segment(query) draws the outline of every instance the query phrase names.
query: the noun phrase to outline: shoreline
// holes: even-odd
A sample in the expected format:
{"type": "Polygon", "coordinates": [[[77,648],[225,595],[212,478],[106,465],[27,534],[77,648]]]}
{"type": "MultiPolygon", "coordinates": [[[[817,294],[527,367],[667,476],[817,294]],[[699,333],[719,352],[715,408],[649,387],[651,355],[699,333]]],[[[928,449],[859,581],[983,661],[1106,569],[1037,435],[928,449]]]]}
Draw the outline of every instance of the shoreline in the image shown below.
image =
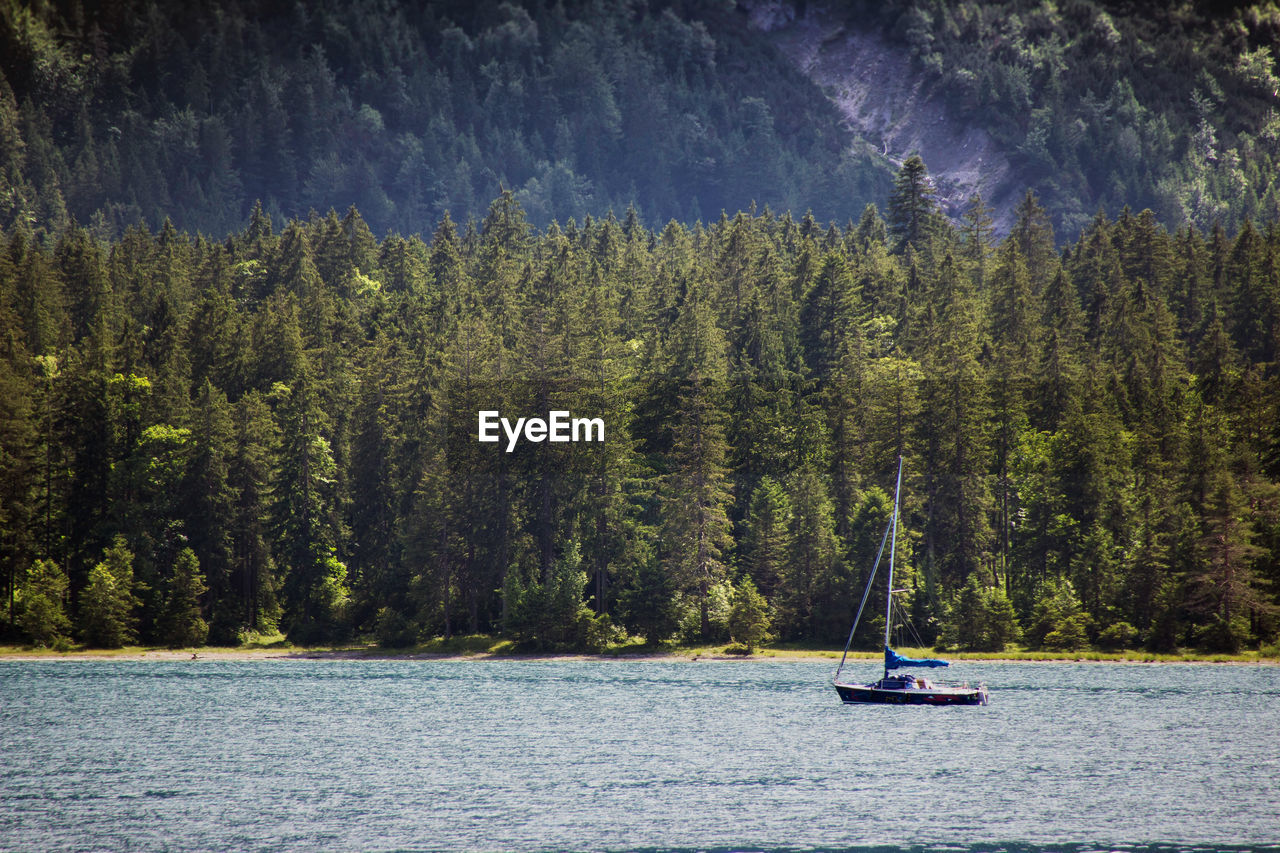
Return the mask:
{"type": "MultiPolygon", "coordinates": [[[[764,649],[752,655],[727,654],[716,648],[684,649],[593,654],[577,653],[548,653],[477,650],[396,650],[367,647],[274,648],[270,647],[241,648],[223,647],[172,649],[161,647],[128,647],[120,649],[81,649],[62,652],[0,645],[0,661],[37,662],[54,660],[147,661],[289,661],[312,660],[345,661],[517,661],[540,662],[573,660],[703,662],[838,661],[842,653],[835,650],[764,649]]],[[[1139,652],[1105,653],[1099,652],[1063,653],[1034,652],[946,654],[954,663],[1048,663],[1179,664],[1197,663],[1280,666],[1280,659],[1253,654],[1159,654],[1139,652]]],[[[880,653],[850,652],[848,662],[880,660],[880,653]]]]}

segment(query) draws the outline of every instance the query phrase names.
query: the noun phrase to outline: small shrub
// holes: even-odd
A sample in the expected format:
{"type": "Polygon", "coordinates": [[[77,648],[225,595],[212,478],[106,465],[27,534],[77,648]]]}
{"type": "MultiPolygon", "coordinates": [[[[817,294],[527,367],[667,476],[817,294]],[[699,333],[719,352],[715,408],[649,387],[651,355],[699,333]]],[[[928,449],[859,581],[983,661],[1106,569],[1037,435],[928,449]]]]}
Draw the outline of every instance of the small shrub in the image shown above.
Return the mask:
{"type": "Polygon", "coordinates": [[[1004,650],[1007,644],[1018,641],[1022,635],[1012,604],[999,586],[989,588],[982,586],[976,575],[971,575],[948,609],[948,619],[940,638],[939,647],[978,651],[999,652],[1004,650]]]}
{"type": "Polygon", "coordinates": [[[1064,579],[1050,579],[1041,584],[1033,610],[1031,624],[1026,634],[1029,644],[1034,647],[1057,651],[1071,651],[1085,647],[1088,643],[1089,617],[1084,611],[1071,583],[1064,579]]]}
{"type": "Polygon", "coordinates": [[[1239,652],[1249,636],[1249,622],[1244,616],[1238,616],[1228,619],[1215,615],[1213,621],[1199,628],[1195,634],[1196,643],[1205,651],[1235,654],[1239,652]]]}
{"type": "Polygon", "coordinates": [[[1123,621],[1111,624],[1099,634],[1097,644],[1103,648],[1113,650],[1121,650],[1135,647],[1139,632],[1134,626],[1127,622],[1123,621]]]}
{"type": "Polygon", "coordinates": [[[1088,645],[1085,619],[1073,618],[1059,623],[1059,627],[1045,635],[1042,645],[1046,650],[1061,651],[1075,651],[1088,645]]]}
{"type": "Polygon", "coordinates": [[[589,653],[599,654],[605,651],[608,647],[625,641],[627,637],[626,631],[615,625],[608,614],[603,614],[596,616],[587,611],[579,616],[579,649],[589,653]]]}
{"type": "Polygon", "coordinates": [[[686,594],[679,600],[679,623],[678,636],[681,642],[688,644],[695,644],[701,642],[720,642],[729,640],[729,617],[731,612],[734,590],[730,582],[722,581],[711,586],[708,591],[707,600],[708,629],[707,635],[703,636],[701,622],[701,601],[696,595],[686,594]]]}
{"type": "Polygon", "coordinates": [[[725,654],[746,656],[752,654],[752,649],[746,645],[739,643],[734,643],[724,649],[725,654]]]}
{"type": "Polygon", "coordinates": [[[417,641],[417,626],[395,609],[390,607],[383,607],[378,611],[376,625],[376,634],[379,645],[384,648],[404,648],[414,645],[417,641]]]}
{"type": "Polygon", "coordinates": [[[248,626],[241,626],[235,630],[232,644],[238,646],[259,646],[271,644],[279,644],[284,642],[284,638],[275,628],[269,627],[263,630],[258,630],[248,626]]]}

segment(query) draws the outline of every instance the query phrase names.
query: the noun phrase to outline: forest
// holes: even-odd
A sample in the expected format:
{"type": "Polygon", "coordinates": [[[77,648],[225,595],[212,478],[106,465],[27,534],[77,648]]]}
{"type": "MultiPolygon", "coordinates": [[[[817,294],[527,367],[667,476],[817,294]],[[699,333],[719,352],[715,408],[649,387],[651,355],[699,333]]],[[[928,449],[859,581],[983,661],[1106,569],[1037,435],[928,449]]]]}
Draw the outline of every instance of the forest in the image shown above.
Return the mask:
{"type": "MultiPolygon", "coordinates": [[[[911,157],[898,172],[884,212],[873,204],[844,226],[754,207],[704,223],[648,225],[634,209],[534,228],[511,190],[496,196],[481,220],[440,219],[430,237],[375,236],[356,208],[274,223],[260,206],[227,238],[134,226],[107,242],[76,223],[43,238],[19,222],[0,243],[0,576],[7,636],[42,645],[234,644],[281,631],[300,644],[371,638],[392,647],[444,635],[500,632],[525,648],[599,650],[629,635],[652,642],[843,642],[891,511],[893,474],[904,458],[904,501],[895,584],[921,642],[951,649],[1195,648],[1231,651],[1274,644],[1280,627],[1280,227],[1167,231],[1149,210],[1096,216],[1075,241],[1058,246],[1049,213],[1030,191],[1017,206],[1014,229],[1000,240],[979,197],[958,224],[940,216],[924,162],[911,157]],[[534,416],[561,409],[605,421],[606,442],[489,444],[476,441],[479,410],[534,416]]],[[[876,649],[883,616],[862,624],[856,644],[876,649]]]]}
{"type": "MultiPolygon", "coordinates": [[[[178,229],[218,239],[243,226],[256,199],[275,223],[355,204],[376,235],[427,233],[447,210],[456,222],[483,218],[490,200],[510,189],[537,227],[634,206],[646,223],[693,222],[758,205],[844,223],[871,201],[883,207],[899,162],[850,132],[830,99],[749,22],[752,8],[773,5],[802,16],[808,4],[749,0],[507,0],[316,0],[195,0],[184,4],[135,0],[12,0],[0,4],[0,224],[59,230],[74,219],[102,240],[119,239],[130,224],[158,229],[167,217],[178,229]]],[[[913,58],[922,93],[945,100],[958,123],[979,126],[999,144],[1017,174],[1011,186],[1035,189],[1061,238],[1075,241],[1099,209],[1150,208],[1171,231],[1192,223],[1202,231],[1280,218],[1280,80],[1275,65],[1280,13],[1275,4],[1044,2],[1037,0],[879,0],[841,4],[850,31],[875,33],[913,58]]]]}
{"type": "Polygon", "coordinates": [[[846,14],[849,28],[879,30],[910,54],[927,87],[950,105],[954,112],[987,131],[1009,155],[1022,185],[1034,189],[1052,213],[1057,230],[1071,240],[1085,229],[1098,209],[1149,208],[1171,229],[1192,223],[1205,232],[1218,222],[1235,232],[1247,218],[1269,222],[1280,217],[1280,110],[1280,86],[1275,51],[1280,41],[1280,8],[1274,2],[1231,4],[1204,2],[1175,3],[994,1],[893,0],[849,3],[846,14]]]}
{"type": "MultiPolygon", "coordinates": [[[[502,635],[525,649],[594,651],[631,642],[841,644],[888,522],[899,457],[906,473],[894,592],[916,644],[948,649],[1276,649],[1280,638],[1280,224],[1275,5],[899,1],[847,4],[848,21],[910,54],[921,85],[1006,150],[1027,194],[1000,203],[1006,234],[980,196],[943,216],[935,183],[917,155],[897,161],[853,134],[829,98],[750,21],[761,3],[723,0],[335,1],[10,0],[0,17],[0,639],[45,647],[244,644],[283,634],[299,645],[374,640],[390,648],[465,634],[502,635]],[[478,442],[479,412],[533,418],[559,410],[603,423],[603,443],[478,442]]],[[[876,649],[884,616],[861,624],[856,646],[876,649]]]]}
{"type": "Polygon", "coordinates": [[[730,3],[500,2],[493,0],[340,0],[306,2],[198,0],[184,4],[129,0],[92,4],[75,2],[0,2],[0,223],[59,229],[74,218],[101,239],[116,239],[129,224],[158,228],[167,216],[181,230],[219,238],[243,226],[256,199],[274,221],[356,204],[375,234],[428,232],[447,210],[456,221],[483,217],[491,199],[510,188],[536,225],[636,206],[646,221],[697,221],[756,202],[843,221],[888,194],[894,168],[853,139],[824,95],[781,57],[730,3]]]}

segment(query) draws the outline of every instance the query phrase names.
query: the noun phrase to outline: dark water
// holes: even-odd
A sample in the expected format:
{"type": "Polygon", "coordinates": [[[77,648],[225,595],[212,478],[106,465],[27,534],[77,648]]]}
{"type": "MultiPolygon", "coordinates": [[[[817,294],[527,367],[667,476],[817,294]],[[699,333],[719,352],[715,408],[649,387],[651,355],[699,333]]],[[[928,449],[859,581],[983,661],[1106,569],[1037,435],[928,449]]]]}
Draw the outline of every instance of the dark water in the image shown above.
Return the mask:
{"type": "MultiPolygon", "coordinates": [[[[951,676],[989,682],[993,704],[984,708],[842,706],[829,685],[831,664],[804,662],[449,661],[425,662],[264,661],[232,662],[49,661],[0,663],[0,850],[762,849],[935,848],[1034,850],[1260,847],[1280,843],[1280,667],[1154,665],[962,663],[951,676]]],[[[853,673],[873,677],[876,664],[857,661],[853,673]]]]}

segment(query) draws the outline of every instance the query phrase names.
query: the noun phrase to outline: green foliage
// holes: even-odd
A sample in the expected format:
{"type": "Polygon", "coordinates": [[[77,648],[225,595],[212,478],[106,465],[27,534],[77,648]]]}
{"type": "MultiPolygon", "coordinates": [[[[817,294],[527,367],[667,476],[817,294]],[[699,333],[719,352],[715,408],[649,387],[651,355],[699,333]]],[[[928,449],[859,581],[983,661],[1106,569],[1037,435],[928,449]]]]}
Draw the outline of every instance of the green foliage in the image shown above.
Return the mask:
{"type": "Polygon", "coordinates": [[[60,567],[51,560],[37,560],[30,568],[17,594],[20,609],[16,618],[16,626],[36,646],[51,647],[70,633],[71,625],[66,612],[65,602],[68,589],[68,579],[60,567]]]}
{"type": "Polygon", "coordinates": [[[543,582],[536,579],[522,580],[518,570],[509,571],[503,590],[508,615],[505,632],[515,640],[532,648],[549,651],[586,650],[599,651],[607,644],[609,632],[607,624],[600,624],[582,599],[588,578],[581,568],[582,558],[576,543],[571,543],[564,554],[555,561],[547,578],[543,582]]]}
{"type": "Polygon", "coordinates": [[[417,626],[402,614],[393,608],[389,607],[383,607],[378,611],[376,619],[376,634],[379,645],[385,648],[404,648],[414,645],[417,641],[417,626]]]}
{"type": "Polygon", "coordinates": [[[1103,648],[1119,650],[1134,648],[1138,637],[1138,631],[1133,625],[1124,621],[1119,621],[1108,626],[1098,633],[1097,645],[1103,648]]]}
{"type": "Polygon", "coordinates": [[[1248,217],[1272,219],[1277,215],[1275,185],[1279,164],[1272,141],[1277,137],[1272,15],[1252,8],[1210,5],[1119,6],[1090,1],[1052,6],[1030,0],[940,4],[921,0],[896,0],[890,3],[859,3],[846,14],[852,27],[878,19],[884,32],[913,56],[925,91],[937,94],[959,118],[982,128],[1009,154],[1019,185],[1030,186],[1051,203],[1059,230],[1073,236],[1086,228],[1094,210],[1150,207],[1170,228],[1191,224],[1206,230],[1218,221],[1237,229],[1248,217]]]}
{"type": "Polygon", "coordinates": [[[640,565],[632,582],[624,591],[621,600],[621,610],[629,631],[644,637],[649,644],[661,643],[671,638],[680,627],[674,580],[665,572],[660,564],[651,560],[640,565]]]}
{"type": "Polygon", "coordinates": [[[1222,652],[1233,654],[1238,653],[1250,635],[1250,627],[1247,619],[1242,614],[1227,618],[1215,614],[1211,621],[1198,627],[1194,636],[1197,645],[1207,651],[1222,652]]]}
{"type": "MultiPolygon", "coordinates": [[[[854,153],[834,107],[730,7],[718,2],[629,7],[594,3],[477,2],[311,3],[304,9],[251,1],[230,11],[214,4],[182,8],[130,0],[113,7],[18,4],[12,11],[25,25],[0,29],[0,227],[25,223],[56,230],[74,218],[104,237],[142,223],[158,228],[167,215],[182,229],[223,235],[261,198],[260,215],[277,219],[356,204],[374,232],[414,233],[449,210],[459,222],[483,215],[489,199],[507,187],[540,225],[634,204],[652,221],[692,220],[757,201],[780,209],[819,199],[821,214],[844,220],[884,193],[889,175],[877,159],[854,153]]],[[[359,261],[343,285],[358,290],[379,280],[359,261]]]]}
{"type": "Polygon", "coordinates": [[[190,548],[185,548],[179,553],[175,562],[162,621],[162,637],[172,649],[204,645],[208,637],[209,627],[202,614],[203,610],[200,599],[209,591],[195,554],[190,548]]]}
{"type": "Polygon", "coordinates": [[[1021,639],[1022,635],[1013,606],[1000,587],[983,587],[976,575],[971,575],[950,606],[946,628],[943,633],[941,645],[945,648],[978,651],[998,652],[1021,639]]]}
{"type": "Polygon", "coordinates": [[[729,633],[732,638],[746,647],[746,653],[750,654],[759,645],[767,641],[769,637],[770,619],[766,600],[756,589],[750,578],[744,578],[736,587],[728,620],[729,633]]]}
{"type": "Polygon", "coordinates": [[[755,586],[767,595],[772,594],[783,580],[792,546],[792,508],[790,499],[781,485],[768,475],[762,478],[753,495],[744,524],[745,530],[741,545],[744,555],[740,562],[755,586]]]}
{"type": "Polygon", "coordinates": [[[722,642],[729,639],[729,618],[731,614],[734,590],[729,581],[720,581],[710,586],[705,596],[684,595],[677,600],[679,625],[677,636],[682,643],[689,644],[704,642],[722,642]]]}
{"type": "Polygon", "coordinates": [[[926,248],[927,241],[938,229],[941,215],[937,208],[933,187],[924,162],[919,155],[913,154],[905,160],[895,179],[893,191],[888,200],[888,229],[899,251],[911,245],[918,251],[926,248]]]}
{"type": "Polygon", "coordinates": [[[1043,585],[1036,600],[1026,632],[1026,638],[1031,647],[1063,651],[1071,651],[1084,648],[1088,642],[1089,618],[1084,612],[1070,582],[1066,580],[1052,580],[1043,585]]]}
{"type": "Polygon", "coordinates": [[[90,569],[87,586],[80,596],[79,626],[84,642],[92,647],[117,648],[136,640],[137,609],[141,602],[136,595],[133,568],[134,555],[127,547],[123,537],[117,536],[111,546],[104,551],[103,560],[90,569]]]}
{"type": "Polygon", "coordinates": [[[848,614],[840,614],[835,626],[824,624],[823,615],[829,613],[824,606],[832,597],[832,587],[840,575],[839,545],[835,530],[833,505],[828,496],[823,478],[812,467],[806,466],[795,473],[791,490],[792,519],[789,550],[783,572],[782,584],[775,597],[779,633],[786,638],[816,638],[833,641],[848,629],[841,628],[849,621],[848,614]]]}
{"type": "MultiPolygon", "coordinates": [[[[216,644],[286,628],[293,642],[320,643],[367,635],[395,645],[437,635],[504,633],[530,649],[609,649],[626,631],[650,642],[759,642],[737,634],[734,579],[754,584],[777,635],[809,644],[843,641],[887,525],[896,456],[906,460],[894,585],[923,642],[994,650],[1019,641],[1062,650],[1097,644],[1249,648],[1275,638],[1280,557],[1276,415],[1279,298],[1270,261],[1280,250],[1275,227],[1169,235],[1146,213],[1096,218],[1079,240],[1059,250],[1035,196],[1020,200],[1008,239],[993,241],[979,208],[962,233],[941,222],[926,246],[888,252],[872,218],[847,228],[755,210],[699,227],[648,231],[634,214],[532,230],[511,192],[463,233],[445,219],[430,238],[373,238],[355,211],[273,229],[262,211],[225,242],[137,230],[108,245],[71,230],[47,246],[21,229],[0,239],[0,393],[0,445],[0,581],[14,584],[10,631],[57,638],[56,600],[65,601],[72,635],[95,644],[199,642],[201,620],[216,644]],[[604,421],[605,442],[478,443],[476,413],[491,408],[513,419],[559,410],[604,421]],[[27,567],[57,554],[72,600],[22,587],[27,567]]],[[[884,622],[873,613],[855,642],[877,646],[884,622]]]]}

